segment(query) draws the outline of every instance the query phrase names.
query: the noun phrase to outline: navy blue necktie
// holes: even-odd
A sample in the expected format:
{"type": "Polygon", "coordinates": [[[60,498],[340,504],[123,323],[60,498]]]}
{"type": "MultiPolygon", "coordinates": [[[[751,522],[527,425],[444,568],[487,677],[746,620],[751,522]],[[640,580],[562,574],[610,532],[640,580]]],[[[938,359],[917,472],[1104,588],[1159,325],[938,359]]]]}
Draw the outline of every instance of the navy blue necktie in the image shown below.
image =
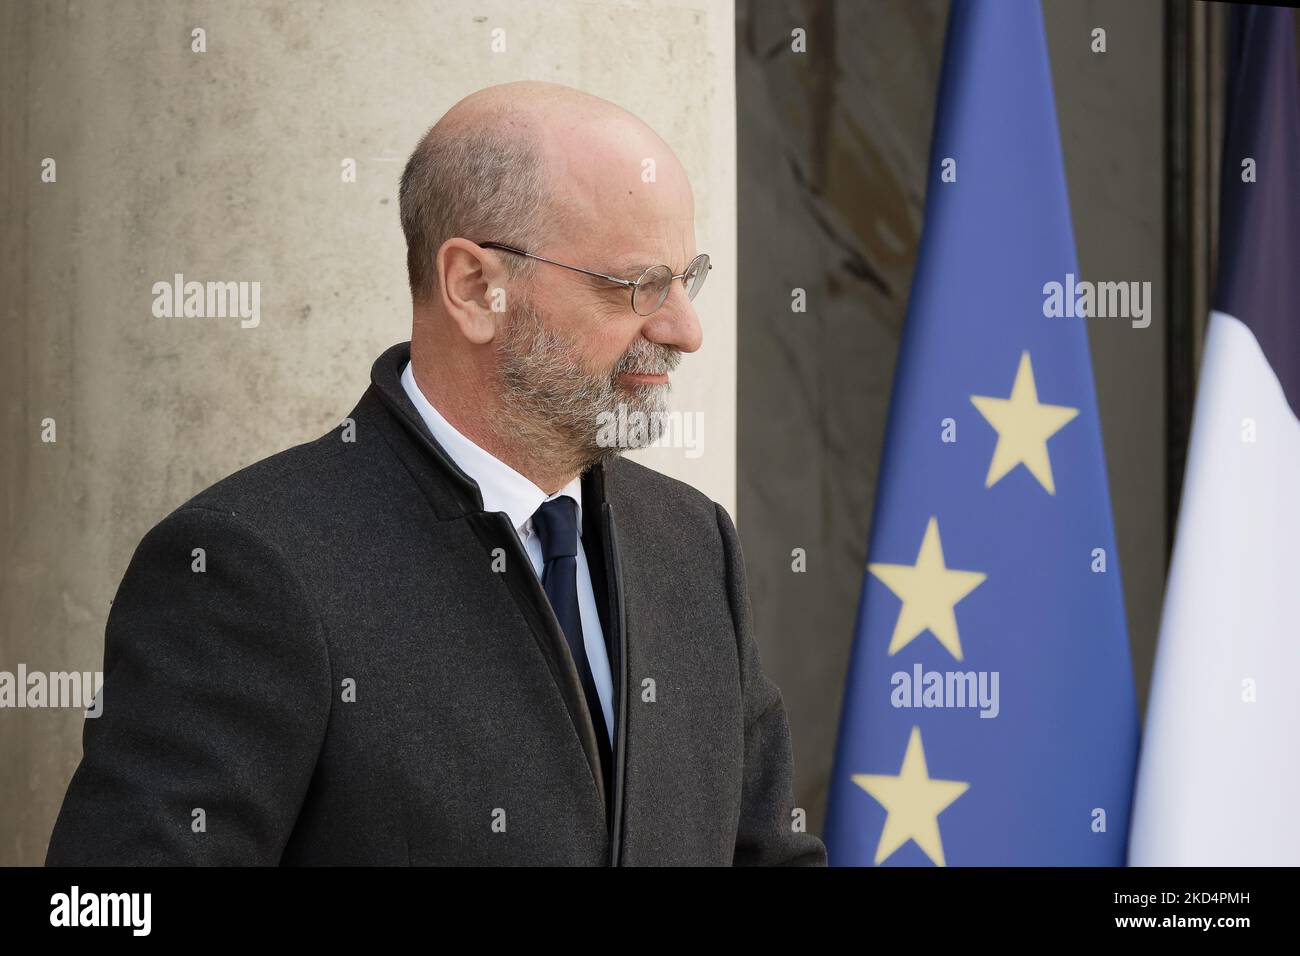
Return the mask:
{"type": "Polygon", "coordinates": [[[578,543],[577,502],[566,494],[543,503],[533,515],[533,526],[539,537],[544,561],[542,581],[543,587],[563,631],[581,680],[602,755],[607,751],[609,741],[602,708],[585,649],[577,590],[577,559],[578,543]]]}

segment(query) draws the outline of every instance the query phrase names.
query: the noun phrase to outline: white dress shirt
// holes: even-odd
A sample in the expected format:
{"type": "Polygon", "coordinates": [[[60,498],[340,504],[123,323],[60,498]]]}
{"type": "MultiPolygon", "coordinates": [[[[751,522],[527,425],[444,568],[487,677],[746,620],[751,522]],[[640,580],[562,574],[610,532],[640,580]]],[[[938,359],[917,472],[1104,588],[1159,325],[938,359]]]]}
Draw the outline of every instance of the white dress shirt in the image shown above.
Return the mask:
{"type": "Polygon", "coordinates": [[[583,640],[592,674],[599,696],[610,741],[613,747],[613,694],[611,670],[582,539],[582,496],[580,479],[576,478],[563,488],[549,496],[528,479],[464,436],[441,415],[419,389],[408,361],[401,378],[403,387],[434,437],[462,471],[477,483],[487,512],[505,512],[531,561],[535,575],[541,580],[544,565],[540,538],[533,528],[532,516],[543,502],[567,495],[576,501],[579,536],[577,554],[577,589],[583,640]]]}

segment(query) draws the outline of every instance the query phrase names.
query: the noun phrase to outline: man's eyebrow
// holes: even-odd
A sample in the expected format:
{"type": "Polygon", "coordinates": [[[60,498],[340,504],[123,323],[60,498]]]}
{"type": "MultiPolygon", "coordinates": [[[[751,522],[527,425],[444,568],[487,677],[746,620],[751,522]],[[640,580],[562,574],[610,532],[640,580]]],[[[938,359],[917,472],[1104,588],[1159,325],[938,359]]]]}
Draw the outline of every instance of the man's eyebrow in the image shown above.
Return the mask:
{"type": "Polygon", "coordinates": [[[640,256],[633,255],[616,258],[608,271],[608,274],[635,280],[654,263],[647,262],[640,256]]]}

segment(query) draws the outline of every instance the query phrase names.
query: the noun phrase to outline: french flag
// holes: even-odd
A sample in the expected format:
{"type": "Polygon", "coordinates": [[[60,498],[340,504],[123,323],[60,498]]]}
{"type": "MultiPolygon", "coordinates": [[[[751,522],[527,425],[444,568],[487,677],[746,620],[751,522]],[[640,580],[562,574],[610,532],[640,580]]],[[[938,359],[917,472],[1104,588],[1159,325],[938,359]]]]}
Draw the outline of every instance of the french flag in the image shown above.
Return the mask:
{"type": "Polygon", "coordinates": [[[1185,479],[1146,722],[1129,843],[1130,865],[1300,865],[1300,526],[1300,101],[1292,10],[1238,6],[1233,12],[1216,301],[1208,325],[1185,479]]]}

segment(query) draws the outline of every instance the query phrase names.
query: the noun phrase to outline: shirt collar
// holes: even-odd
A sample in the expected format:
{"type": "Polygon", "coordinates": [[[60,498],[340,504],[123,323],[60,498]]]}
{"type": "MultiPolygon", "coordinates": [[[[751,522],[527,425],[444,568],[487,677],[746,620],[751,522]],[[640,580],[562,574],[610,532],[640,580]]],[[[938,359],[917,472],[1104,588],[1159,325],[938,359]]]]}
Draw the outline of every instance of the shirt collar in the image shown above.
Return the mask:
{"type": "Polygon", "coordinates": [[[550,497],[531,481],[463,435],[440,414],[424,395],[415,381],[411,364],[408,360],[401,377],[402,386],[435,439],[463,472],[477,483],[487,512],[505,512],[519,534],[531,533],[531,517],[543,502],[566,495],[574,499],[577,504],[577,520],[580,534],[582,526],[582,497],[580,477],[576,477],[550,497]]]}

